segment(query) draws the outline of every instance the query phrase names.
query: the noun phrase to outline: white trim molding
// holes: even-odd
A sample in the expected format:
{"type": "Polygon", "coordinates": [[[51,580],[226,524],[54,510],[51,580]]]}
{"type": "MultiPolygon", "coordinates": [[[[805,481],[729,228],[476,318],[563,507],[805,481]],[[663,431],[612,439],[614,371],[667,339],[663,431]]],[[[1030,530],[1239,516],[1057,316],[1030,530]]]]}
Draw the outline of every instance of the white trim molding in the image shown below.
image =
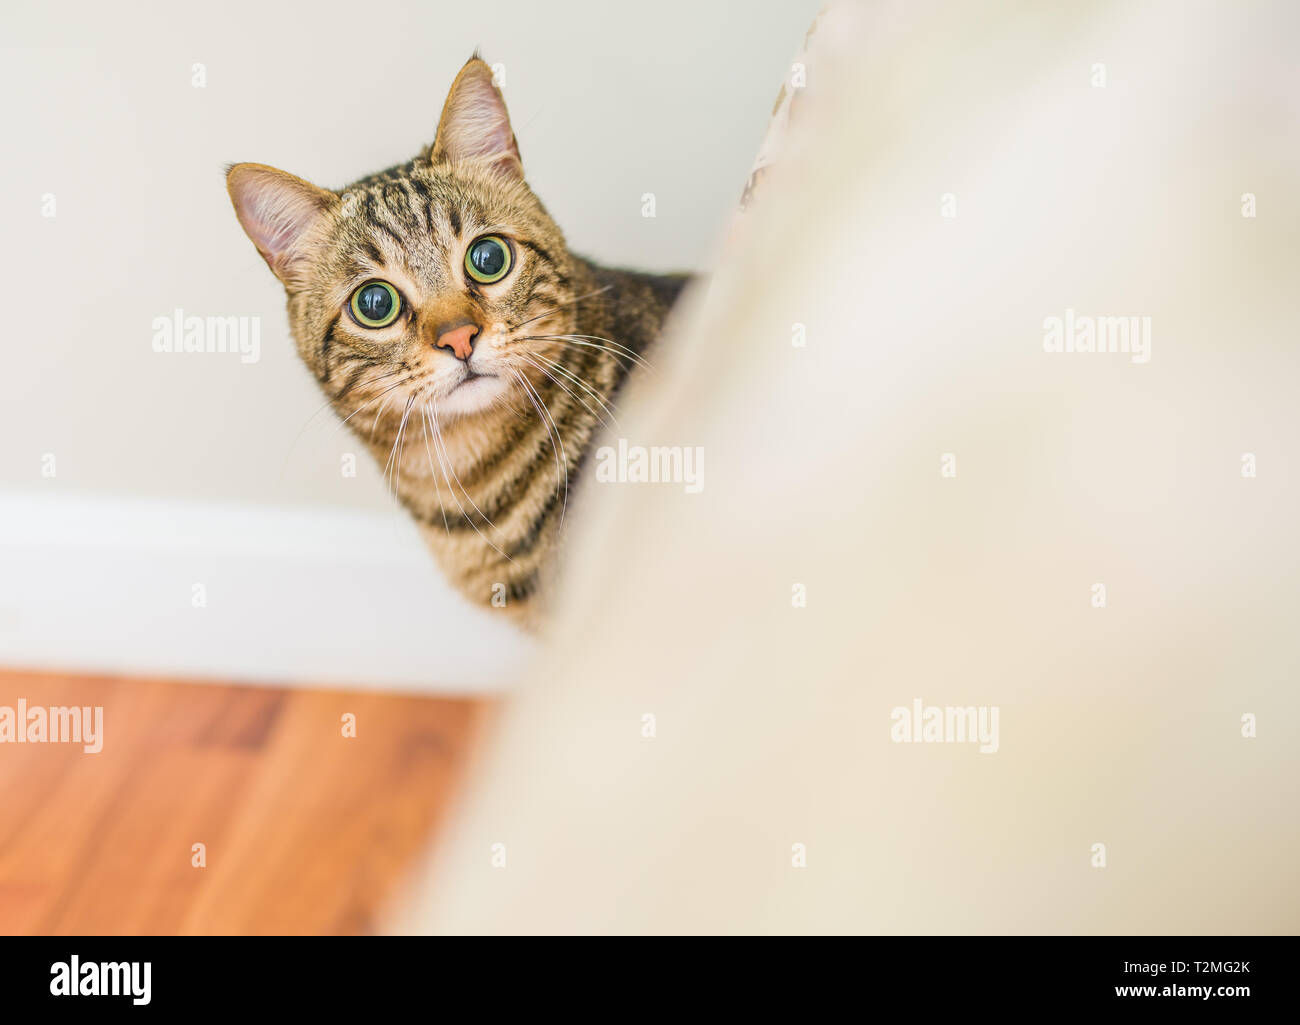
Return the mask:
{"type": "Polygon", "coordinates": [[[472,694],[506,690],[529,659],[533,645],[507,619],[468,604],[445,583],[410,521],[398,509],[390,513],[111,497],[55,491],[0,492],[0,666],[295,685],[402,690],[438,694],[472,694]]]}

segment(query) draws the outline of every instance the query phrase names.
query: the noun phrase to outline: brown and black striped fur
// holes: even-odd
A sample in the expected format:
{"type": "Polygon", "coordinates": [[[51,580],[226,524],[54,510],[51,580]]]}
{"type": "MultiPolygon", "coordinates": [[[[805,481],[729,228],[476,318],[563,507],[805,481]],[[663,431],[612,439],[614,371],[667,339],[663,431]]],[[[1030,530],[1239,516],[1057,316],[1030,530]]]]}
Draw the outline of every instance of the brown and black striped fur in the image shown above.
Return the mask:
{"type": "Polygon", "coordinates": [[[341,417],[374,454],[399,499],[411,513],[443,570],[468,599],[500,608],[529,626],[539,621],[539,599],[556,553],[568,500],[602,422],[607,423],[624,380],[643,362],[686,278],[603,268],[569,252],[562,233],[523,179],[518,151],[489,68],[475,57],[462,69],[447,100],[434,144],[412,161],[331,192],[261,164],[232,166],[227,180],[239,219],[288,292],[288,311],[298,351],[341,417]],[[348,311],[349,298],[362,283],[376,278],[390,282],[402,296],[404,315],[390,327],[368,331],[348,311]],[[465,247],[489,232],[510,240],[515,256],[511,271],[500,283],[480,284],[464,272],[465,247]],[[434,345],[446,325],[471,323],[482,328],[468,361],[434,345]]]}

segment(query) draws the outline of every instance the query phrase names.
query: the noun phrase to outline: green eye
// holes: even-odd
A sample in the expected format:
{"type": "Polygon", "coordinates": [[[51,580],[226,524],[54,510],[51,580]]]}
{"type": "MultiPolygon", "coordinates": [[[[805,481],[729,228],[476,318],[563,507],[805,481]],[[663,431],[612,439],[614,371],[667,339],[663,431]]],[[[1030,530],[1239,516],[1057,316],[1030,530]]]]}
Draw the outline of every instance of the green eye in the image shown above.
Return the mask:
{"type": "Polygon", "coordinates": [[[475,240],[466,252],[465,269],[472,279],[481,283],[492,283],[503,279],[511,268],[512,256],[509,246],[501,237],[490,235],[475,240]]]}
{"type": "Polygon", "coordinates": [[[383,281],[370,281],[358,288],[353,294],[350,301],[350,309],[357,322],[362,326],[369,328],[381,328],[392,324],[401,312],[401,302],[399,294],[393,286],[383,281]]]}

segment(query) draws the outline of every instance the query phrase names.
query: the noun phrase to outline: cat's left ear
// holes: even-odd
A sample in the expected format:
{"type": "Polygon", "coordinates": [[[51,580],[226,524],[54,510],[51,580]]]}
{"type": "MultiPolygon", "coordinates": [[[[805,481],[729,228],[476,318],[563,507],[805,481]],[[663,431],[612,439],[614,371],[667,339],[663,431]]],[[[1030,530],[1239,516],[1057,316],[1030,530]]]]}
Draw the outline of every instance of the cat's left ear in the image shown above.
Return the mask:
{"type": "Polygon", "coordinates": [[[476,55],[461,70],[451,88],[443,109],[431,155],[433,163],[481,160],[508,177],[523,178],[522,163],[503,97],[494,80],[492,69],[476,55]]]}
{"type": "Polygon", "coordinates": [[[337,198],[335,194],[286,172],[261,164],[241,163],[228,168],[227,187],[239,221],[275,275],[290,288],[301,284],[309,248],[310,231],[325,211],[337,198]]]}

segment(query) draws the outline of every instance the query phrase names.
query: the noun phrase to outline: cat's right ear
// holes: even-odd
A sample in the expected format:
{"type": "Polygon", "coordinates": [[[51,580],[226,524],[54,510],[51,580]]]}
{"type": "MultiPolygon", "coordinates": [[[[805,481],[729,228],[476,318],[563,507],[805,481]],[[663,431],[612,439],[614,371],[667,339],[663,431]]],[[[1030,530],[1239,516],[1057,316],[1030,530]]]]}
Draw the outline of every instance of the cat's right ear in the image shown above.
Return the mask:
{"type": "Polygon", "coordinates": [[[493,71],[476,53],[462,68],[452,85],[445,103],[430,156],[434,163],[465,161],[478,161],[509,178],[522,178],[523,174],[519,151],[502,95],[496,84],[493,71]]]}
{"type": "Polygon", "coordinates": [[[230,167],[227,172],[227,187],[239,222],[275,275],[288,287],[300,284],[310,229],[337,198],[334,194],[286,172],[262,164],[240,163],[230,167]]]}

